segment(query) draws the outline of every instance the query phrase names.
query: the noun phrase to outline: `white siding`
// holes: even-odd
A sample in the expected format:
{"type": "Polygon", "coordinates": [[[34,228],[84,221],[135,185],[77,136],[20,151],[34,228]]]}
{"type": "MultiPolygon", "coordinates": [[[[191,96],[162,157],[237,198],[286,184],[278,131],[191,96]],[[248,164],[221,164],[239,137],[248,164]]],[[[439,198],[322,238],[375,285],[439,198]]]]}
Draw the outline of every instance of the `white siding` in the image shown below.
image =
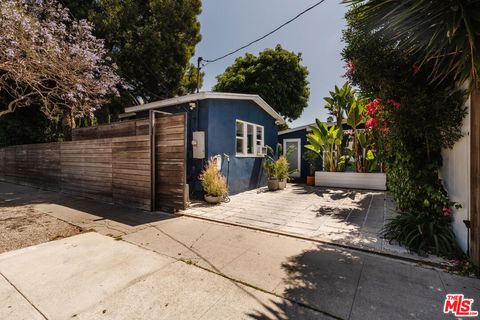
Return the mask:
{"type": "MultiPolygon", "coordinates": [[[[454,215],[453,231],[461,248],[466,252],[467,248],[467,230],[463,220],[469,220],[470,204],[470,117],[469,113],[464,120],[462,131],[464,135],[455,145],[452,149],[447,149],[442,152],[443,160],[443,166],[440,175],[449,194],[450,199],[461,204],[462,208],[455,210],[454,215]]],[[[470,99],[467,102],[468,111],[470,111],[470,99]]]]}

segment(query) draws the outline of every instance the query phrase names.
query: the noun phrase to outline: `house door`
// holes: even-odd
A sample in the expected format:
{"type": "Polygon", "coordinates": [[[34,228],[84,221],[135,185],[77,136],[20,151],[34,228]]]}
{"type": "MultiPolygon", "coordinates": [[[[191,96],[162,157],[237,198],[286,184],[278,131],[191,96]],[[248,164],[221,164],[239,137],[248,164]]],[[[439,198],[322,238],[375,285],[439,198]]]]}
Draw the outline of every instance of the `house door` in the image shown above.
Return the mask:
{"type": "Polygon", "coordinates": [[[301,177],[301,139],[285,139],[283,142],[283,154],[286,155],[287,159],[290,165],[290,171],[296,171],[290,174],[291,177],[301,177]],[[286,154],[288,150],[288,156],[286,154]]]}

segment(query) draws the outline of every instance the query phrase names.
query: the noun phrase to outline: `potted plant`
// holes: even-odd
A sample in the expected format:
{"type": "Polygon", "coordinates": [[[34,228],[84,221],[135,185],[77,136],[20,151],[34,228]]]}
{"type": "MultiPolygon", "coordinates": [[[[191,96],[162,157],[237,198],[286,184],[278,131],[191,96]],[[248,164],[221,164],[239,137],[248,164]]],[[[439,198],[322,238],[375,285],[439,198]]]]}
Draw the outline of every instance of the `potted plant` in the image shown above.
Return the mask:
{"type": "Polygon", "coordinates": [[[308,151],[304,152],[303,158],[308,162],[309,166],[309,175],[307,175],[306,180],[307,185],[313,186],[315,183],[315,170],[317,166],[319,155],[311,150],[306,150],[308,151]]]}
{"type": "Polygon", "coordinates": [[[276,176],[278,180],[279,188],[281,190],[286,188],[287,180],[289,177],[289,164],[285,156],[281,155],[280,155],[278,159],[276,161],[276,176]]]}
{"type": "Polygon", "coordinates": [[[267,184],[268,188],[270,191],[274,191],[279,189],[279,181],[277,177],[277,163],[275,159],[273,154],[273,150],[269,147],[267,145],[268,152],[266,156],[265,157],[263,166],[267,176],[267,184]]]}
{"type": "Polygon", "coordinates": [[[204,169],[201,173],[199,178],[200,178],[203,190],[205,193],[204,197],[205,201],[209,203],[216,204],[224,201],[228,193],[228,189],[225,177],[222,175],[217,166],[217,161],[210,159],[204,169]]]}

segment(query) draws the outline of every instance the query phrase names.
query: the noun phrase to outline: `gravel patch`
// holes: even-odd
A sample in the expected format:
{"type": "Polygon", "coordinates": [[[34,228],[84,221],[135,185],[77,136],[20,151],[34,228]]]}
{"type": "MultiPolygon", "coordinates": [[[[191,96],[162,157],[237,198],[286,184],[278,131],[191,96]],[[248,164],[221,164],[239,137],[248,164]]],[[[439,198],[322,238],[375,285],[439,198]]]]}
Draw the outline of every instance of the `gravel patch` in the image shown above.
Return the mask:
{"type": "Polygon", "coordinates": [[[0,253],[30,246],[62,238],[69,237],[81,233],[81,229],[51,216],[38,212],[30,205],[16,205],[0,200],[0,253]]]}

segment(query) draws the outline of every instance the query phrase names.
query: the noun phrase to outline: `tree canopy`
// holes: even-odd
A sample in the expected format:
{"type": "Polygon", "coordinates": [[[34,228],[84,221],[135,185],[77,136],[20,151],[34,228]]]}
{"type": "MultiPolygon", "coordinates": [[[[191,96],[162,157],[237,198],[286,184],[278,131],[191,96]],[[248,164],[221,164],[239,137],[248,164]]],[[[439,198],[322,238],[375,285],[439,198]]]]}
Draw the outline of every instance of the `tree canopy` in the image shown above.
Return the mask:
{"type": "MultiPolygon", "coordinates": [[[[129,86],[128,95],[135,97],[140,96],[145,101],[158,100],[191,91],[192,81],[188,81],[194,67],[189,62],[194,53],[196,44],[201,40],[200,27],[198,16],[201,12],[201,0],[152,0],[148,1],[126,0],[62,0],[69,7],[75,17],[87,19],[95,25],[94,34],[104,40],[113,60],[119,66],[119,73],[129,86]]],[[[196,83],[196,76],[193,82],[196,83]]],[[[121,104],[129,103],[126,101],[121,104]]]]}
{"type": "Polygon", "coordinates": [[[228,67],[223,74],[217,76],[217,83],[212,90],[216,91],[255,94],[259,95],[268,103],[281,115],[289,121],[299,118],[307,105],[310,92],[307,79],[308,71],[306,67],[301,64],[301,54],[297,54],[284,49],[279,44],[273,49],[266,49],[257,56],[247,53],[244,57],[240,57],[235,60],[234,64],[228,67]]]}
{"type": "Polygon", "coordinates": [[[356,23],[364,29],[373,30],[398,43],[404,51],[416,56],[418,65],[429,64],[430,70],[429,79],[437,82],[442,81],[449,77],[454,79],[458,87],[464,84],[466,80],[470,80],[471,87],[479,85],[480,75],[480,54],[478,50],[480,37],[480,1],[476,0],[453,1],[441,0],[344,0],[345,3],[353,4],[356,8],[358,14],[356,23]]]}
{"type": "Polygon", "coordinates": [[[111,93],[116,93],[116,87],[120,80],[115,71],[115,67],[110,63],[102,41],[92,35],[92,26],[84,20],[75,20],[70,17],[67,9],[63,8],[54,0],[35,1],[27,0],[5,0],[0,3],[0,73],[0,116],[12,112],[17,108],[35,105],[50,119],[62,116],[66,126],[71,128],[74,124],[73,118],[90,115],[106,101],[111,93]]]}

